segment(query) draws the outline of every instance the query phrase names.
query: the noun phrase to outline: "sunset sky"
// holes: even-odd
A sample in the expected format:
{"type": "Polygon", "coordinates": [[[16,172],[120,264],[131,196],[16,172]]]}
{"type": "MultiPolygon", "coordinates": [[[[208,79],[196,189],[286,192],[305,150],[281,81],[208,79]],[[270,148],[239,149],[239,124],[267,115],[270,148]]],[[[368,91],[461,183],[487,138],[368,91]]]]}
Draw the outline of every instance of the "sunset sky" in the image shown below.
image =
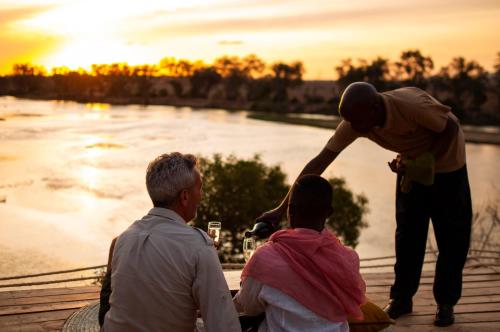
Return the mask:
{"type": "Polygon", "coordinates": [[[403,50],[419,48],[424,55],[430,55],[438,67],[448,64],[453,57],[460,56],[476,60],[488,70],[492,70],[500,44],[500,0],[494,0],[230,0],[42,0],[0,0],[0,74],[8,73],[14,63],[29,62],[49,67],[65,65],[71,68],[88,67],[93,63],[127,62],[131,64],[154,63],[167,56],[192,60],[201,59],[209,64],[215,58],[225,54],[242,56],[253,53],[270,63],[279,60],[287,62],[298,60],[304,61],[307,79],[330,79],[335,77],[334,67],[344,58],[373,58],[379,55],[395,61],[403,50]]]}

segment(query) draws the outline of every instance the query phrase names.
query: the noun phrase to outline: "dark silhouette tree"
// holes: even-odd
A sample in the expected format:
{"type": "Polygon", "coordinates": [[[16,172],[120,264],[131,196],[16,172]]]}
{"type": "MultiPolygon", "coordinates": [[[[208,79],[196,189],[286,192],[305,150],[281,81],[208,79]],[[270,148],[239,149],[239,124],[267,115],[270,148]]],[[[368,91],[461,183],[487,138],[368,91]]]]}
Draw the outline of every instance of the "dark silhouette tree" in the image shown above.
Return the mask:
{"type": "Polygon", "coordinates": [[[243,64],[240,58],[235,56],[224,56],[216,59],[213,65],[218,74],[223,78],[223,82],[225,94],[225,98],[228,100],[237,100],[239,96],[239,91],[242,86],[247,82],[249,78],[247,74],[244,69],[243,64]]]}
{"type": "Polygon", "coordinates": [[[453,59],[451,63],[447,66],[442,68],[439,75],[443,81],[442,86],[450,93],[451,99],[448,101],[457,113],[462,117],[464,116],[464,111],[467,110],[478,112],[481,106],[487,99],[486,91],[487,91],[488,78],[487,73],[484,68],[474,61],[468,61],[462,57],[458,57],[453,59]]]}
{"type": "Polygon", "coordinates": [[[273,101],[282,102],[288,101],[288,96],[287,89],[293,87],[297,86],[303,83],[302,76],[304,72],[304,68],[302,62],[297,61],[289,65],[284,63],[279,62],[272,65],[273,79],[272,77],[273,95],[273,101]]]}
{"type": "Polygon", "coordinates": [[[21,64],[14,64],[12,70],[12,75],[14,86],[15,86],[14,91],[15,94],[23,95],[32,94],[38,94],[42,88],[44,83],[43,79],[46,74],[46,69],[42,66],[38,66],[27,63],[21,64]]]}
{"type": "Polygon", "coordinates": [[[390,72],[388,60],[380,57],[378,57],[370,63],[363,59],[358,59],[358,66],[354,65],[351,59],[342,60],[341,65],[335,67],[338,77],[339,88],[342,91],[351,83],[359,81],[364,81],[372,84],[380,91],[386,90],[390,72]]]}
{"type": "MultiPolygon", "coordinates": [[[[234,156],[225,158],[217,154],[210,158],[200,158],[200,168],[203,175],[203,188],[204,194],[194,224],[196,226],[206,230],[209,221],[216,220],[222,222],[223,246],[220,251],[222,261],[227,261],[241,257],[242,242],[244,231],[249,229],[253,226],[255,218],[263,212],[272,208],[278,204],[290,188],[285,182],[286,176],[279,166],[269,166],[263,163],[258,155],[248,159],[240,159],[234,156]]],[[[327,222],[327,226],[332,229],[346,244],[355,247],[361,231],[366,225],[363,221],[363,217],[367,210],[367,199],[362,195],[354,195],[347,187],[343,179],[328,179],[334,190],[332,204],[334,212],[327,222]]]]}
{"type": "Polygon", "coordinates": [[[400,61],[396,62],[395,65],[397,69],[396,78],[402,81],[403,84],[407,86],[415,86],[424,89],[426,88],[428,83],[427,79],[434,67],[433,60],[428,56],[423,56],[419,50],[406,50],[408,51],[403,51],[400,57],[400,61]]]}
{"type": "Polygon", "coordinates": [[[190,78],[191,86],[191,96],[195,98],[207,98],[210,91],[215,85],[221,82],[222,78],[214,67],[209,67],[205,68],[196,70],[190,78]]]}

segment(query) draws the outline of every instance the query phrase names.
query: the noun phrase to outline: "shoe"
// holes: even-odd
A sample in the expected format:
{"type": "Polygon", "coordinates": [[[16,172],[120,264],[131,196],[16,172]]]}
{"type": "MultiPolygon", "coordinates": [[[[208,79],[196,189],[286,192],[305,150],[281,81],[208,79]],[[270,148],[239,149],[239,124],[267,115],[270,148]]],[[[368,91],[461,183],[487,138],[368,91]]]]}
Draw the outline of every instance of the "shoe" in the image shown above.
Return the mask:
{"type": "Polygon", "coordinates": [[[395,319],[405,314],[408,314],[412,312],[412,300],[407,300],[391,299],[389,303],[387,304],[383,310],[388,314],[391,319],[395,319]]]}
{"type": "Polygon", "coordinates": [[[453,306],[451,305],[446,305],[442,304],[444,305],[438,305],[437,311],[435,316],[434,325],[440,327],[445,327],[453,324],[454,322],[454,313],[453,306]]]}

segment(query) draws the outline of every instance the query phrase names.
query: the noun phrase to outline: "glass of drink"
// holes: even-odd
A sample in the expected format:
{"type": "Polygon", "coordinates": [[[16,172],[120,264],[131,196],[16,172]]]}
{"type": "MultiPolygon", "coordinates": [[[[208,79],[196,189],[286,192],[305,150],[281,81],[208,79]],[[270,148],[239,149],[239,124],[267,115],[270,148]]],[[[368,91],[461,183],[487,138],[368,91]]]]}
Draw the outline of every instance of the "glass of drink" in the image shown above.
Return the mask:
{"type": "Polygon", "coordinates": [[[245,261],[248,262],[248,261],[253,254],[256,248],[256,243],[254,239],[255,238],[250,237],[248,238],[244,238],[243,243],[243,253],[245,261]]]}
{"type": "Polygon", "coordinates": [[[215,221],[210,221],[208,224],[208,235],[213,239],[215,247],[218,248],[220,243],[220,236],[221,226],[221,222],[215,221]]]}

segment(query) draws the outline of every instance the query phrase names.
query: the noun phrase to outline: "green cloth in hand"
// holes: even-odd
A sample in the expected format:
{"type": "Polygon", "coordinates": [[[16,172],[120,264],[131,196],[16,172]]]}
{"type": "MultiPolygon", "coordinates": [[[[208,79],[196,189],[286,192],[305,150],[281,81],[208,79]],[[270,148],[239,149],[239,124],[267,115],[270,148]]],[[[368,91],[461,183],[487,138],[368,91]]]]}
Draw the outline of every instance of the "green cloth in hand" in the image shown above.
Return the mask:
{"type": "Polygon", "coordinates": [[[434,184],[435,164],[435,160],[434,156],[430,152],[426,152],[419,156],[415,159],[404,160],[403,162],[405,166],[405,172],[400,183],[402,192],[407,193],[411,190],[411,182],[414,181],[421,184],[428,186],[434,184]]]}

